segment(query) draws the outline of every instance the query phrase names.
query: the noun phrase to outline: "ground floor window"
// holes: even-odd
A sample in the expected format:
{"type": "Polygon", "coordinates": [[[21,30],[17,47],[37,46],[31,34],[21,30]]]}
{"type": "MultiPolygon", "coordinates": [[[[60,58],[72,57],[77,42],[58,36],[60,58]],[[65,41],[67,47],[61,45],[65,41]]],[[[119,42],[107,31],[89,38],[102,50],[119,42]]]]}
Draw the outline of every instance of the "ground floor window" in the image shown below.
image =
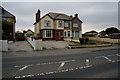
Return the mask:
{"type": "Polygon", "coordinates": [[[46,38],[52,38],[53,36],[53,31],[51,30],[43,30],[43,37],[46,38]]]}
{"type": "Polygon", "coordinates": [[[66,32],[64,32],[64,37],[66,37],[66,32]]]}
{"type": "Polygon", "coordinates": [[[72,31],[72,37],[74,37],[78,38],[80,36],[80,32],[78,31],[72,31]]]}
{"type": "Polygon", "coordinates": [[[68,31],[68,37],[70,37],[70,31],[68,31]]]}

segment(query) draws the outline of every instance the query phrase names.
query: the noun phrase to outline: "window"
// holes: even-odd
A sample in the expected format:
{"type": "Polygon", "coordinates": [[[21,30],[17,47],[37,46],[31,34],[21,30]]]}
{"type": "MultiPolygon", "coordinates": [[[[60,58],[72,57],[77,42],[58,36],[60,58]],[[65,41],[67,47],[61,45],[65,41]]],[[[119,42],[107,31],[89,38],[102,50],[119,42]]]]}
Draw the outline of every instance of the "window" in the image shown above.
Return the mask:
{"type": "Polygon", "coordinates": [[[50,27],[51,26],[51,22],[47,20],[44,21],[44,26],[45,26],[48,27],[46,26],[50,27]]]}
{"type": "Polygon", "coordinates": [[[43,37],[46,38],[52,38],[53,32],[52,30],[44,30],[43,33],[43,37]]]}
{"type": "Polygon", "coordinates": [[[58,21],[58,27],[62,27],[62,21],[58,21]]]}
{"type": "Polygon", "coordinates": [[[68,31],[68,37],[70,37],[70,31],[68,31]]]}
{"type": "Polygon", "coordinates": [[[64,22],[64,27],[68,27],[68,22],[64,22]]]}
{"type": "Polygon", "coordinates": [[[66,32],[64,32],[64,37],[66,37],[66,32]]]}
{"type": "Polygon", "coordinates": [[[73,27],[78,27],[78,23],[74,22],[73,25],[73,27]]]}
{"type": "Polygon", "coordinates": [[[77,37],[78,38],[80,36],[79,31],[72,31],[72,37],[77,37]]]}

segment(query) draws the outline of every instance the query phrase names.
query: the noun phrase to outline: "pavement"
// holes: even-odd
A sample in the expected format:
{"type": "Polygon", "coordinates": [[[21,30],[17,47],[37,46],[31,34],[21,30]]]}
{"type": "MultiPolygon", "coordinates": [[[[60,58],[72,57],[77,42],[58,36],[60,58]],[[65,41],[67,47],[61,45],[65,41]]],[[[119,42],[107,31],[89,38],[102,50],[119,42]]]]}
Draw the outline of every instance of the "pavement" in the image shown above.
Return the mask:
{"type": "Polygon", "coordinates": [[[69,46],[69,44],[75,44],[73,42],[63,41],[43,41],[42,44],[44,49],[63,49],[69,46]]]}
{"type": "Polygon", "coordinates": [[[16,41],[16,42],[8,44],[9,50],[10,51],[16,52],[23,51],[32,51],[33,50],[29,43],[26,41],[16,41]]]}
{"type": "MultiPolygon", "coordinates": [[[[31,46],[30,46],[28,42],[24,41],[18,41],[12,44],[9,44],[9,49],[11,49],[7,52],[3,52],[2,56],[5,58],[9,58],[20,57],[32,57],[37,56],[35,57],[40,56],[53,56],[64,55],[77,54],[86,53],[94,51],[102,50],[117,49],[120,47],[116,45],[115,45],[107,47],[101,47],[87,48],[70,49],[64,48],[63,47],[67,46],[69,42],[65,42],[64,46],[62,46],[63,44],[64,43],[60,41],[59,43],[58,41],[59,44],[56,43],[58,42],[52,42],[52,41],[44,43],[45,44],[46,44],[45,46],[47,47],[47,43],[49,43],[48,46],[51,42],[51,44],[54,44],[54,46],[62,47],[58,49],[47,49],[49,50],[45,49],[41,51],[34,51],[31,46]]],[[[48,48],[50,47],[49,45],[48,48]]]]}

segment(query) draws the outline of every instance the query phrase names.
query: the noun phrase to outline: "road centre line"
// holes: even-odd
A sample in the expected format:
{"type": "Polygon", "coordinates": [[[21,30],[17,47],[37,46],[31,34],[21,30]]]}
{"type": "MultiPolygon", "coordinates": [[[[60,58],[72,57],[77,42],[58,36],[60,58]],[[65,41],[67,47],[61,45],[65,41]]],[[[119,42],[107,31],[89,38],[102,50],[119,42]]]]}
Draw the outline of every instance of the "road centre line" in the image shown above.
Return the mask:
{"type": "Polygon", "coordinates": [[[22,65],[17,65],[13,67],[19,67],[28,66],[41,65],[53,64],[65,62],[65,63],[68,62],[73,62],[77,60],[67,60],[65,61],[53,62],[42,63],[38,64],[34,64],[22,65]]]}

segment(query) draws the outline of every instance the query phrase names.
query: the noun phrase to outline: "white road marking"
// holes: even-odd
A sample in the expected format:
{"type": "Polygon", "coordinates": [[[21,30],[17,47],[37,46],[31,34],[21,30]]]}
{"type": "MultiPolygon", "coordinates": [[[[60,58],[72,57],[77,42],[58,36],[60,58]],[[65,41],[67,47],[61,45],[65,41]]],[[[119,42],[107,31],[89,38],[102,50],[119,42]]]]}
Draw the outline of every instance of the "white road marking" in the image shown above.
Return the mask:
{"type": "Polygon", "coordinates": [[[99,57],[94,57],[96,58],[100,58],[105,56],[97,56],[99,57]]]}
{"type": "Polygon", "coordinates": [[[22,71],[28,67],[30,66],[25,66],[21,68],[18,70],[22,71]]]}
{"type": "Polygon", "coordinates": [[[64,63],[63,61],[59,67],[60,68],[61,68],[65,65],[65,61],[64,63]]]}
{"type": "Polygon", "coordinates": [[[89,59],[86,59],[86,64],[88,67],[89,63],[89,59]]]}
{"type": "Polygon", "coordinates": [[[118,56],[120,56],[119,54],[115,54],[118,56]]]}
{"type": "Polygon", "coordinates": [[[65,62],[65,63],[68,62],[72,62],[77,60],[67,60],[65,61],[54,62],[50,62],[44,63],[34,64],[22,65],[17,65],[13,67],[19,67],[30,66],[41,65],[54,64],[65,62]]]}
{"type": "Polygon", "coordinates": [[[103,57],[108,60],[110,62],[112,62],[112,60],[105,56],[103,57]]]}
{"type": "MultiPolygon", "coordinates": [[[[41,73],[36,75],[30,74],[32,75],[28,75],[18,76],[14,78],[22,78],[29,77],[38,76],[51,74],[63,72],[71,71],[77,69],[81,69],[85,68],[92,67],[92,65],[88,65],[90,66],[77,67],[73,69],[74,68],[68,69],[57,71],[49,72],[41,73]]],[[[62,63],[62,65],[63,65],[63,64],[62,63]]]]}

